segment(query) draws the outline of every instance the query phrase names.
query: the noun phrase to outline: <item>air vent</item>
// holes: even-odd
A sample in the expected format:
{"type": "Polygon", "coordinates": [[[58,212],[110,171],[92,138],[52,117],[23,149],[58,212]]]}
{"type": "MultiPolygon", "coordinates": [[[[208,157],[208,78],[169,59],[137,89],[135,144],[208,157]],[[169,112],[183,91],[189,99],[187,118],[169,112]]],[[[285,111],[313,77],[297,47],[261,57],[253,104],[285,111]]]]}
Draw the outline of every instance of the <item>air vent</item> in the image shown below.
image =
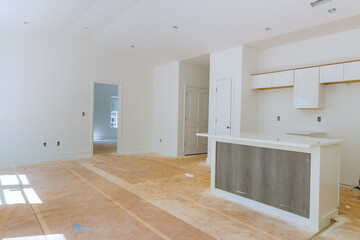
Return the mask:
{"type": "Polygon", "coordinates": [[[318,7],[318,6],[326,4],[331,2],[333,0],[318,0],[313,2],[312,2],[309,4],[313,7],[318,7]]]}

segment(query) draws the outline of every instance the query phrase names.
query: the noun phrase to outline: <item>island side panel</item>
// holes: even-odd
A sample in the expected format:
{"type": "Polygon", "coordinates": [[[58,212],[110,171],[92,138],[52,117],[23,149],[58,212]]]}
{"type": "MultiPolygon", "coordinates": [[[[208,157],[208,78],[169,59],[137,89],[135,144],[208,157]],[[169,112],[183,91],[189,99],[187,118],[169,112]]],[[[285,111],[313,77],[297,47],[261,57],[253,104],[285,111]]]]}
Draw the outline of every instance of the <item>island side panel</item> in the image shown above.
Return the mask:
{"type": "Polygon", "coordinates": [[[244,197],[293,213],[305,217],[309,218],[310,198],[310,176],[311,154],[307,153],[242,145],[220,142],[216,142],[215,187],[222,190],[244,197]]]}
{"type": "Polygon", "coordinates": [[[321,147],[320,175],[320,181],[319,204],[319,222],[320,228],[326,227],[331,222],[331,218],[335,218],[338,214],[339,200],[339,176],[341,148],[341,145],[337,145],[325,146],[321,147]]]}

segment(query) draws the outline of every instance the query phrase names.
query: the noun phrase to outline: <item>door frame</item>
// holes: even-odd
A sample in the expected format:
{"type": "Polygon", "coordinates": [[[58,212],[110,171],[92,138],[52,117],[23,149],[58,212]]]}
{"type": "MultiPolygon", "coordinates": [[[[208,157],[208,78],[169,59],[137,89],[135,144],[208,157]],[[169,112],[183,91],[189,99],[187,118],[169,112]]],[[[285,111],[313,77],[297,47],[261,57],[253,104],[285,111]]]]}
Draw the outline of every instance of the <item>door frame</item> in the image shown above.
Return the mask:
{"type": "Polygon", "coordinates": [[[217,132],[217,121],[216,123],[217,115],[217,92],[216,90],[218,81],[229,79],[230,79],[231,86],[230,93],[231,91],[230,105],[231,103],[230,110],[230,135],[233,129],[234,119],[234,76],[220,76],[216,79],[215,84],[215,115],[214,122],[215,122],[214,129],[216,134],[217,132]]]}
{"type": "MultiPolygon", "coordinates": [[[[208,94],[210,99],[210,91],[209,87],[205,87],[199,86],[189,85],[185,84],[184,87],[184,96],[183,100],[184,106],[183,113],[184,111],[183,118],[183,144],[182,142],[183,148],[183,153],[184,157],[186,155],[185,148],[186,147],[185,144],[187,134],[186,133],[186,98],[187,88],[196,88],[208,90],[208,94]]],[[[208,111],[208,121],[209,119],[209,109],[208,111]]],[[[210,104],[210,100],[209,98],[209,102],[210,104]]],[[[209,103],[208,106],[209,108],[209,103]]],[[[199,154],[201,154],[200,152],[199,154]]]]}
{"type": "Polygon", "coordinates": [[[117,153],[120,154],[122,153],[122,109],[123,109],[122,105],[123,99],[122,101],[123,95],[123,85],[122,83],[109,81],[99,80],[96,79],[91,81],[91,91],[90,112],[90,137],[91,135],[90,143],[91,149],[90,147],[92,157],[94,153],[93,151],[94,137],[94,116],[95,90],[95,83],[101,84],[105,84],[118,86],[118,121],[117,126],[118,124],[117,133],[117,153]]]}

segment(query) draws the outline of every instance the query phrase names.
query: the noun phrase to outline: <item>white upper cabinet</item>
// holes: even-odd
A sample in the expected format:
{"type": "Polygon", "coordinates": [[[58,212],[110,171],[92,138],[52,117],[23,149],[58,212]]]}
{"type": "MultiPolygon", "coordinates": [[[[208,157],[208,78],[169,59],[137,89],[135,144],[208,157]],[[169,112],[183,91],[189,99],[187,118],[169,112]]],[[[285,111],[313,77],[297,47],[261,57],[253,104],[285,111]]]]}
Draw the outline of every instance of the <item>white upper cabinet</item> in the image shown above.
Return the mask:
{"type": "Polygon", "coordinates": [[[294,73],[293,69],[289,71],[285,71],[273,73],[263,74],[256,75],[252,76],[252,89],[261,89],[272,88],[285,87],[289,87],[293,86],[294,73]]]}
{"type": "Polygon", "coordinates": [[[294,85],[294,107],[304,109],[318,109],[324,107],[324,86],[319,84],[319,79],[320,71],[319,67],[313,67],[315,68],[310,68],[295,70],[294,85]]]}
{"type": "Polygon", "coordinates": [[[353,62],[345,63],[344,66],[344,81],[353,81],[360,80],[360,61],[355,61],[357,62],[353,62]]]}
{"type": "Polygon", "coordinates": [[[252,89],[258,89],[271,88],[272,81],[273,77],[273,74],[261,74],[259,75],[255,75],[251,77],[252,87],[252,89]]]}
{"type": "Polygon", "coordinates": [[[320,69],[320,83],[327,83],[340,82],[344,81],[344,64],[333,64],[335,65],[321,66],[320,69]]]}
{"type": "Polygon", "coordinates": [[[272,87],[285,87],[292,86],[294,85],[293,80],[294,82],[294,70],[289,70],[291,71],[286,71],[278,72],[274,73],[274,76],[272,80],[272,87]]]}

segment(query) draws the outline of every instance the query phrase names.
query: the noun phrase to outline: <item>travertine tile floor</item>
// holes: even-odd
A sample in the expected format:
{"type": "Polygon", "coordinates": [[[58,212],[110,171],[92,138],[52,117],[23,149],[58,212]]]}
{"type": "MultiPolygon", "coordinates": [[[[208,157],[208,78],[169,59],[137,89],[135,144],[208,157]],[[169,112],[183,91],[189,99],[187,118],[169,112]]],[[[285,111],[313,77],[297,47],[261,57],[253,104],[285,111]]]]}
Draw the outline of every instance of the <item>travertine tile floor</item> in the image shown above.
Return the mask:
{"type": "MultiPolygon", "coordinates": [[[[209,192],[210,168],[204,165],[206,155],[202,155],[183,158],[169,158],[152,155],[100,155],[93,158],[87,159],[50,162],[0,168],[1,193],[0,216],[0,240],[44,240],[54,239],[63,240],[84,239],[88,240],[113,239],[145,240],[150,239],[237,239],[310,239],[315,233],[213,196],[209,192]],[[194,178],[186,177],[185,173],[194,174],[194,178]]],[[[342,187],[340,201],[340,215],[337,222],[329,229],[320,235],[317,239],[360,239],[360,191],[342,187]]]]}

